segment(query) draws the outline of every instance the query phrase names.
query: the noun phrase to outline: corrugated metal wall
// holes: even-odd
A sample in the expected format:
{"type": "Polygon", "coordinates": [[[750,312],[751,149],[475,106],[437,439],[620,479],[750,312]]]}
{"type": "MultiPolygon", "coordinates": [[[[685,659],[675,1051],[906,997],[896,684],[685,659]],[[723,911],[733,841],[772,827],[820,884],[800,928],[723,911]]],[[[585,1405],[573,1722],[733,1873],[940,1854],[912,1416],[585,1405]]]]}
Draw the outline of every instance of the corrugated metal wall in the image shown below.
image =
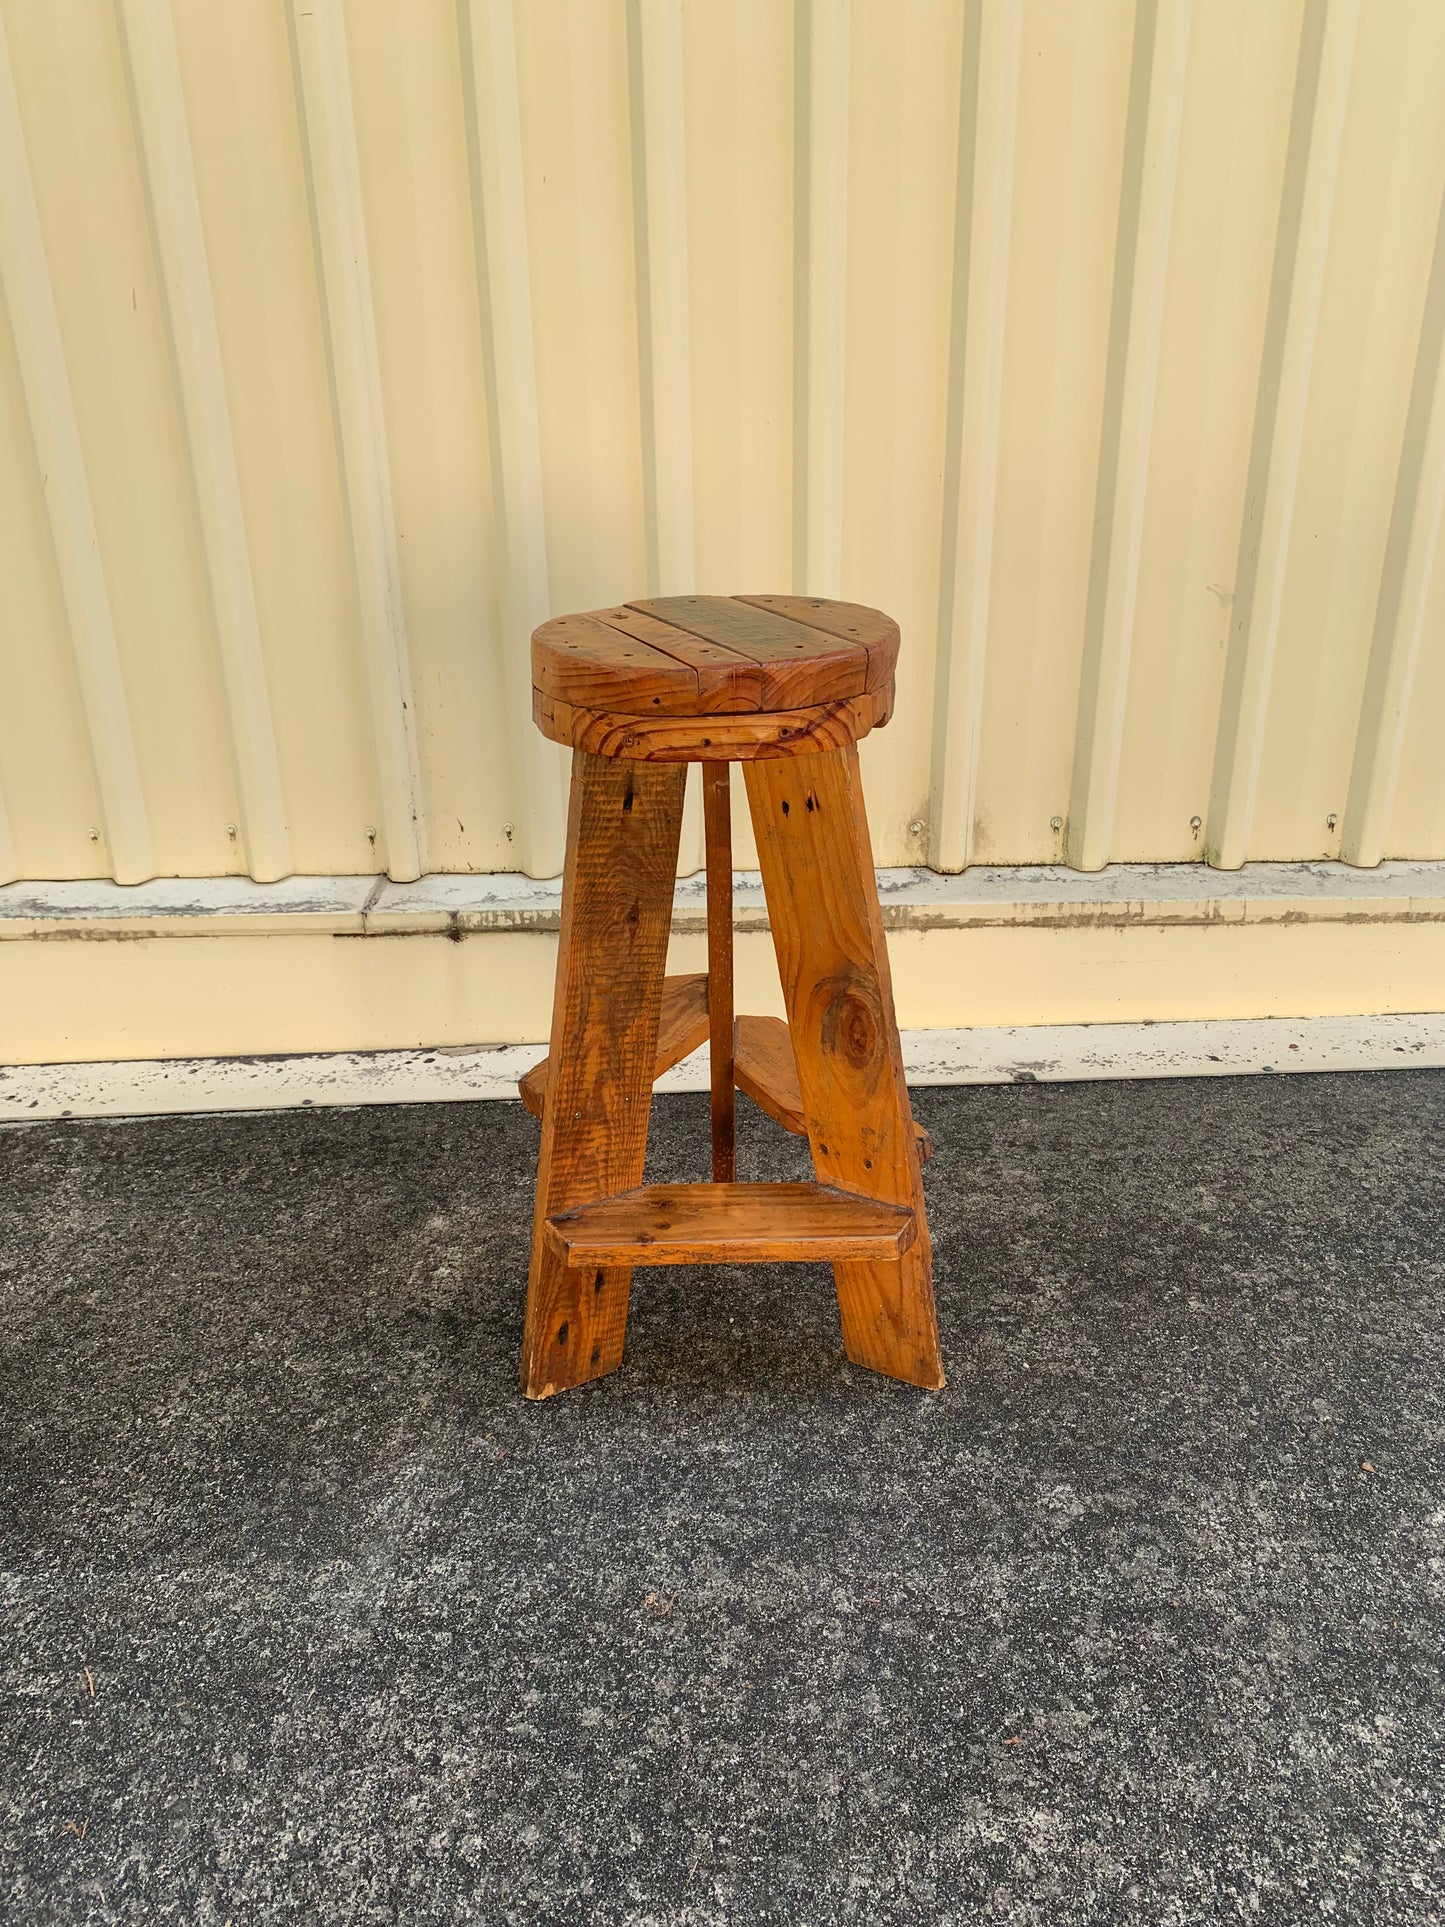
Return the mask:
{"type": "Polygon", "coordinates": [[[545,613],[655,591],[807,588],[884,605],[905,624],[898,714],[865,751],[879,861],[999,862],[1445,856],[1445,569],[1436,562],[1445,492],[1445,9],[1435,0],[798,0],[0,0],[0,877],[557,869],[563,822],[560,760],[529,725],[527,632],[545,613]]]}

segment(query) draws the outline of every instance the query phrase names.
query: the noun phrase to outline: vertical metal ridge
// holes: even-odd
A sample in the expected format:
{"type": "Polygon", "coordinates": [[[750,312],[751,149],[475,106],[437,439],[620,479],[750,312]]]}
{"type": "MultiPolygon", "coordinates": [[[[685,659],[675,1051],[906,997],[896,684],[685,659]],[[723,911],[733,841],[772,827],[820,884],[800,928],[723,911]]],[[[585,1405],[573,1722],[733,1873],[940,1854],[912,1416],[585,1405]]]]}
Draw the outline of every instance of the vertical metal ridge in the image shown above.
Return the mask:
{"type": "Polygon", "coordinates": [[[5,802],[4,795],[0,792],[0,885],[20,879],[22,873],[19,864],[18,852],[5,802]]]}
{"type": "Polygon", "coordinates": [[[386,870],[396,880],[416,879],[425,868],[420,776],[392,491],[344,20],[339,0],[291,0],[289,19],[305,137],[308,188],[323,294],[327,359],[331,378],[340,464],[378,778],[386,870]]]}
{"type": "Polygon", "coordinates": [[[1442,200],[1407,412],[1341,838],[1341,859],[1368,868],[1384,860],[1405,744],[1413,685],[1435,582],[1445,518],[1445,204],[1442,200]]]}
{"type": "Polygon", "coordinates": [[[658,594],[690,593],[695,587],[694,535],[695,531],[685,127],[681,0],[637,0],[637,87],[641,108],[642,147],[635,160],[642,178],[645,226],[638,236],[638,260],[648,318],[642,374],[656,492],[658,594]]]}
{"type": "Polygon", "coordinates": [[[504,687],[510,714],[512,751],[526,806],[526,829],[520,853],[528,874],[552,875],[562,868],[565,834],[562,758],[533,726],[531,711],[530,635],[550,612],[547,542],[514,22],[510,0],[458,0],[479,304],[488,380],[489,426],[499,534],[506,565],[500,591],[504,687]]]}
{"type": "Polygon", "coordinates": [[[75,410],[3,21],[0,17],[0,283],[6,299],[62,591],[112,875],[120,883],[142,882],[156,874],[153,840],[75,410]]]}
{"type": "Polygon", "coordinates": [[[929,862],[943,872],[965,870],[972,856],[998,485],[1001,410],[1022,38],[1022,0],[997,0],[988,7],[970,7],[962,61],[949,414],[932,765],[929,862]]]}
{"type": "MultiPolygon", "coordinates": [[[[695,495],[687,195],[687,161],[681,0],[631,0],[628,41],[633,117],[636,238],[641,396],[649,519],[648,558],[658,594],[691,593],[695,588],[695,495]]],[[[704,836],[700,778],[688,776],[680,841],[679,874],[691,873],[704,865],[704,836]]]]}
{"type": "Polygon", "coordinates": [[[1281,204],[1281,216],[1258,393],[1231,632],[1205,840],[1206,860],[1217,868],[1239,868],[1248,856],[1260,781],[1269,698],[1277,647],[1325,275],[1357,37],[1359,0],[1329,0],[1326,9],[1306,9],[1281,204]]]}
{"type": "Polygon", "coordinates": [[[801,592],[835,596],[841,591],[846,391],[846,338],[851,0],[808,0],[808,31],[806,223],[799,261],[803,340],[807,343],[801,390],[803,443],[802,578],[796,585],[801,592]]]}
{"type": "Polygon", "coordinates": [[[1093,548],[1067,843],[1068,862],[1081,870],[1099,870],[1108,862],[1114,829],[1142,553],[1191,24],[1191,0],[1142,0],[1137,13],[1129,131],[1125,146],[1093,548]]]}
{"type": "Polygon", "coordinates": [[[206,245],[169,0],[120,0],[119,23],[161,289],[225,688],[244,855],[250,874],[258,881],[275,881],[291,872],[290,838],[206,245]]]}
{"type": "Polygon", "coordinates": [[[791,358],[790,375],[791,443],[790,586],[794,593],[804,593],[807,579],[807,485],[808,469],[806,389],[809,354],[807,264],[809,215],[811,102],[810,0],[794,0],[792,18],[791,121],[791,204],[793,259],[791,302],[791,358]]]}

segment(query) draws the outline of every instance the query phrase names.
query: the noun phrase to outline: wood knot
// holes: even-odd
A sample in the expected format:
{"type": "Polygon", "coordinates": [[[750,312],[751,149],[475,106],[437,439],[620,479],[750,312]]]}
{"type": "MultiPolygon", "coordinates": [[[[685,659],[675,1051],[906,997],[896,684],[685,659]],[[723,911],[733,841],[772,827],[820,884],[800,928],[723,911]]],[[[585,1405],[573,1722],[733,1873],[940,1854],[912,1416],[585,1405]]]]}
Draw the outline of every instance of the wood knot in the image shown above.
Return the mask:
{"type": "Polygon", "coordinates": [[[881,1046],[882,1028],[879,1014],[872,1001],[853,984],[841,989],[828,1005],[822,1027],[822,1041],[824,1049],[842,1056],[854,1069],[863,1070],[876,1060],[881,1046]]]}

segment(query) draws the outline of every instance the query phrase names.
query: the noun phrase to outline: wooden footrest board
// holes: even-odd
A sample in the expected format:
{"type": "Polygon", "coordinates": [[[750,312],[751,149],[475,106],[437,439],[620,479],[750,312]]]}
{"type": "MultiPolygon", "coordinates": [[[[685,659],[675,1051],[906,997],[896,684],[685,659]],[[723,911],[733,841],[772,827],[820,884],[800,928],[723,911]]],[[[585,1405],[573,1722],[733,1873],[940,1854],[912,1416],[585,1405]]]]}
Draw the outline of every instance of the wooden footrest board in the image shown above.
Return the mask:
{"type": "MultiPolygon", "coordinates": [[[[794,1135],[808,1135],[790,1032],[784,1020],[765,1016],[739,1016],[734,1025],[734,1077],[736,1085],[783,1128],[794,1135]]],[[[922,1160],[926,1162],[933,1156],[929,1131],[915,1120],[913,1126],[922,1160]]]]}
{"type": "Polygon", "coordinates": [[[806,1135],[807,1130],[792,1043],[787,1024],[776,1017],[739,1016],[734,1025],[734,1077],[736,1085],[781,1126],[795,1135],[806,1135]]]}
{"type": "Polygon", "coordinates": [[[550,1218],[545,1229],[549,1246],[571,1268],[663,1265],[677,1263],[790,1261],[799,1259],[897,1261],[914,1243],[918,1229],[912,1210],[810,1183],[706,1183],[642,1187],[550,1218]]]}
{"type": "MultiPolygon", "coordinates": [[[[705,972],[664,978],[657,1050],[653,1071],[654,1081],[708,1039],[708,979],[705,972]]],[[[519,1080],[519,1092],[525,1107],[537,1118],[542,1118],[550,1069],[550,1056],[543,1059],[519,1080]]]]}

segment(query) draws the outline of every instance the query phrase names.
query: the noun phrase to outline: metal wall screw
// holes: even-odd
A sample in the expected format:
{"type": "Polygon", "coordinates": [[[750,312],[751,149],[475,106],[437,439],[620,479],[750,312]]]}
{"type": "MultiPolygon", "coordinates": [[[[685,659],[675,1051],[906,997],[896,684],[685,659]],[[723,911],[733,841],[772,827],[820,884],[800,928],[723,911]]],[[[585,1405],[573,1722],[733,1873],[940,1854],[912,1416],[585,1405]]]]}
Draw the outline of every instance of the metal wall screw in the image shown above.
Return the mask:
{"type": "Polygon", "coordinates": [[[1199,815],[1195,815],[1190,818],[1190,829],[1197,835],[1202,827],[1202,819],[1199,815]]]}
{"type": "Polygon", "coordinates": [[[1061,830],[1063,826],[1063,817],[1055,814],[1050,820],[1050,826],[1053,831],[1057,832],[1061,830]]]}
{"type": "Polygon", "coordinates": [[[916,837],[922,836],[927,828],[926,823],[921,819],[913,819],[908,825],[909,833],[916,837]]]}
{"type": "Polygon", "coordinates": [[[1338,822],[1338,816],[1334,813],[1330,813],[1326,819],[1327,829],[1332,832],[1336,829],[1338,822]]]}

